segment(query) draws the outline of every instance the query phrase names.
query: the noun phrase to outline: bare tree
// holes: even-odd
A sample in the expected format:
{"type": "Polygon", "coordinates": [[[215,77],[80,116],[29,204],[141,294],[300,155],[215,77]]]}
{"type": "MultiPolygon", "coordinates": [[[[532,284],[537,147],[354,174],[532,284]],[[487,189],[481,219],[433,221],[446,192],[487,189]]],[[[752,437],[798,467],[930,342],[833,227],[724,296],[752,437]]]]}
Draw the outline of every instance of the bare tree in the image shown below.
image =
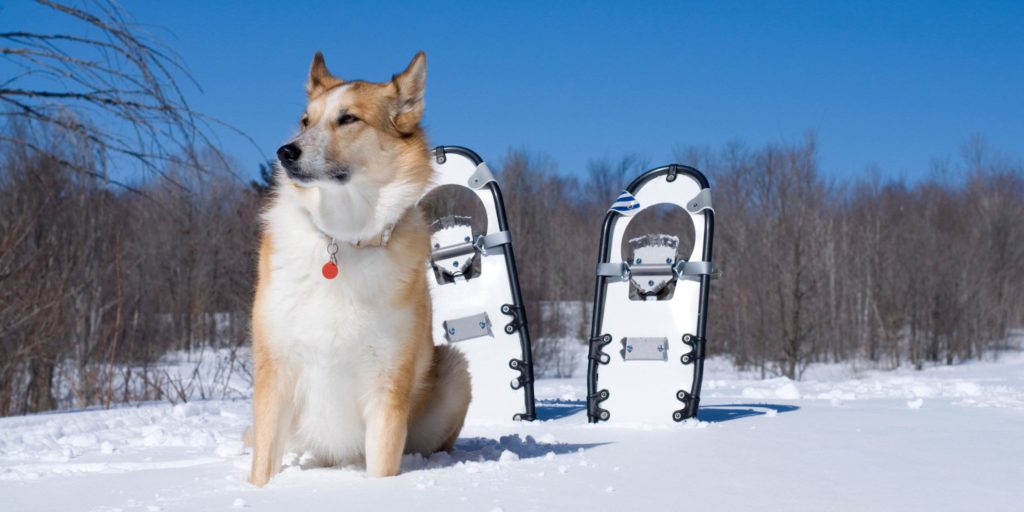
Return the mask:
{"type": "MultiPolygon", "coordinates": [[[[0,102],[7,107],[0,114],[7,118],[33,121],[25,126],[71,133],[89,143],[99,165],[89,166],[73,161],[60,161],[69,169],[129,188],[124,177],[130,175],[128,164],[134,164],[136,169],[174,179],[165,173],[170,163],[200,170],[204,168],[195,148],[212,148],[211,125],[225,125],[192,109],[183,90],[184,85],[198,86],[181,60],[173,51],[148,39],[134,23],[128,13],[112,0],[87,0],[79,7],[51,0],[35,0],[42,9],[50,9],[70,19],[77,30],[71,33],[14,31],[0,33],[0,53],[20,69],[20,73],[0,84],[0,102]],[[110,165],[117,166],[118,173],[110,172],[110,165]]],[[[33,150],[46,151],[44,147],[30,146],[33,150]]],[[[26,140],[15,140],[20,144],[34,144],[26,140]]]]}
{"type": "MultiPolygon", "coordinates": [[[[148,39],[119,5],[109,0],[86,0],[74,6],[50,0],[38,0],[40,10],[50,9],[71,21],[69,32],[0,32],[0,54],[22,71],[0,84],[0,223],[0,415],[148,399],[195,391],[204,396],[210,392],[208,383],[166,373],[168,365],[160,362],[170,350],[192,350],[201,357],[211,349],[227,349],[227,372],[235,371],[235,350],[245,342],[258,199],[255,191],[237,179],[235,168],[211,143],[211,128],[219,122],[191,109],[182,86],[197,86],[175,53],[148,39]]],[[[196,360],[192,374],[209,366],[209,361],[196,360]]]]}

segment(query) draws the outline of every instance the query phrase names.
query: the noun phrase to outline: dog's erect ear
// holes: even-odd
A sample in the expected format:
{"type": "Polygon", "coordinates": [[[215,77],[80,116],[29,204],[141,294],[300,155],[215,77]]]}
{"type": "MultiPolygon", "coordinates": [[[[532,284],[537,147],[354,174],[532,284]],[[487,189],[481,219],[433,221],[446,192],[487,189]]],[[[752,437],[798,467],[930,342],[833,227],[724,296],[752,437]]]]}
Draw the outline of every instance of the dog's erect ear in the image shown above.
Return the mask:
{"type": "Polygon", "coordinates": [[[343,83],[343,80],[332,75],[326,65],[322,53],[318,51],[314,57],[310,69],[308,81],[306,85],[306,92],[309,97],[313,97],[330,88],[343,83]]]}
{"type": "Polygon", "coordinates": [[[421,50],[415,56],[405,70],[392,78],[392,82],[396,88],[397,92],[396,106],[393,116],[393,123],[401,134],[410,134],[415,130],[423,115],[426,72],[426,56],[421,50]]]}

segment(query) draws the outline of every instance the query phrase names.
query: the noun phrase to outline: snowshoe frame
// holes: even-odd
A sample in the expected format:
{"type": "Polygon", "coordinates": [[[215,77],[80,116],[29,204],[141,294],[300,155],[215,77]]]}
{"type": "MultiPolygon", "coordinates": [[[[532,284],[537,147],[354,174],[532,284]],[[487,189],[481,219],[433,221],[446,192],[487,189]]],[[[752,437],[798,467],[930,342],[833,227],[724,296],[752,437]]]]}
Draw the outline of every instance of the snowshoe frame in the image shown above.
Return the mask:
{"type": "MultiPolygon", "coordinates": [[[[471,242],[478,257],[503,256],[508,283],[509,296],[500,305],[500,312],[490,312],[493,316],[486,320],[495,321],[498,337],[517,335],[519,344],[518,356],[507,360],[503,367],[510,370],[511,383],[504,377],[499,377],[502,367],[475,368],[486,375],[474,375],[474,401],[486,399],[485,391],[493,391],[495,385],[493,379],[501,379],[501,385],[510,387],[509,393],[521,392],[524,410],[512,414],[511,419],[531,421],[536,418],[532,353],[526,313],[519,284],[518,273],[501,189],[479,155],[467,148],[456,146],[438,146],[431,151],[436,175],[435,182],[424,195],[440,186],[453,185],[465,187],[475,193],[487,211],[487,232],[471,242]],[[455,158],[468,161],[457,169],[446,172],[445,165],[454,163],[455,158]],[[479,384],[485,380],[488,390],[481,390],[479,384]],[[509,320],[506,324],[501,318],[509,320]]],[[[434,333],[435,343],[472,344],[478,340],[463,341],[454,336],[450,338],[445,334],[449,327],[441,324],[438,315],[439,307],[435,299],[434,333]]],[[[444,320],[453,325],[476,324],[478,320],[483,330],[485,319],[475,316],[444,320]]],[[[431,277],[432,296],[437,287],[452,286],[449,284],[439,284],[431,277]]],[[[428,276],[434,272],[433,262],[427,262],[428,276]]],[[[496,343],[498,339],[484,339],[483,343],[496,343]]],[[[474,406],[471,402],[469,417],[473,418],[474,406]]],[[[474,363],[470,359],[470,372],[474,371],[474,363]]]]}
{"type": "MultiPolygon", "coordinates": [[[[650,170],[633,180],[605,216],[600,243],[589,345],[587,383],[588,387],[587,406],[588,422],[595,423],[610,419],[612,412],[601,407],[601,403],[609,399],[611,391],[599,388],[598,377],[601,366],[609,363],[612,356],[604,351],[613,341],[613,336],[605,330],[605,309],[609,283],[628,281],[629,265],[619,257],[625,225],[617,228],[623,220],[627,226],[631,216],[647,207],[662,203],[676,204],[686,210],[695,224],[695,245],[700,247],[700,261],[681,261],[671,269],[678,279],[699,279],[699,293],[697,299],[696,324],[682,336],[682,344],[690,349],[678,358],[667,356],[665,364],[693,365],[692,381],[689,390],[676,390],[675,397],[683,406],[670,414],[675,422],[696,416],[699,405],[705,351],[708,298],[713,270],[710,263],[713,249],[714,213],[711,204],[709,184],[705,176],[695,168],[677,164],[671,164],[650,170]],[[690,197],[680,197],[676,194],[669,200],[640,205],[634,196],[657,179],[663,187],[681,180],[692,180],[690,197]],[[702,216],[702,227],[698,222],[697,215],[702,216]]],[[[632,338],[637,341],[638,353],[654,354],[661,351],[664,343],[653,338],[632,338]],[[639,350],[640,344],[646,345],[643,351],[639,350]]],[[[627,338],[623,338],[622,360],[628,360],[625,352],[627,338]]],[[[660,338],[670,343],[679,343],[666,338],[660,338]]],[[[691,260],[694,255],[681,255],[691,260]]]]}

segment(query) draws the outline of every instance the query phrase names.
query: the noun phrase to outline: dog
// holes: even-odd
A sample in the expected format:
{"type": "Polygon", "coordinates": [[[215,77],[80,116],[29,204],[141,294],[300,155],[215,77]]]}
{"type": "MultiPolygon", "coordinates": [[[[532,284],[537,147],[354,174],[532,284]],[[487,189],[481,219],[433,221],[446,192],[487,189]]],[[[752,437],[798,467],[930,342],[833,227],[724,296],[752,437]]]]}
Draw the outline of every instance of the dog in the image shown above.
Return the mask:
{"type": "Polygon", "coordinates": [[[403,453],[429,453],[451,450],[461,430],[472,395],[466,358],[450,347],[433,345],[432,314],[425,263],[429,254],[429,228],[416,204],[434,176],[422,123],[427,59],[420,51],[403,71],[385,82],[347,81],[330,73],[319,51],[312,60],[306,90],[308,102],[297,135],[277,151],[276,185],[262,216],[257,283],[252,312],[254,380],[251,483],[262,487],[278,472],[284,452],[309,452],[323,465],[365,463],[367,474],[376,478],[398,474],[403,453]]]}

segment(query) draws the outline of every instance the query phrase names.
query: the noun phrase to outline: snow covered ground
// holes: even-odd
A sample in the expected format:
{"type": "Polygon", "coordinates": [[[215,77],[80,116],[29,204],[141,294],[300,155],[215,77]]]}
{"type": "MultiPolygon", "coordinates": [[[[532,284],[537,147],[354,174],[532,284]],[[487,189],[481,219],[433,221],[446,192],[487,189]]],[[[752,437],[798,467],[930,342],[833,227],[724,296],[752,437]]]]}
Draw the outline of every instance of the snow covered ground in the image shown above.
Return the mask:
{"type": "Polygon", "coordinates": [[[1001,360],[913,371],[851,373],[838,367],[813,367],[801,383],[782,379],[759,380],[732,370],[725,360],[708,361],[700,420],[672,426],[588,426],[583,408],[585,389],[583,379],[543,380],[536,383],[542,421],[521,424],[467,425],[454,453],[406,457],[400,477],[368,480],[360,467],[316,468],[296,455],[286,458],[286,470],[262,490],[244,482],[250,458],[243,450],[239,436],[250,420],[246,400],[197,402],[174,406],[158,403],[135,408],[0,418],[0,511],[57,510],[107,511],[294,510],[465,510],[469,511],[584,510],[859,510],[1024,510],[1024,353],[1004,355],[1001,360]]]}

